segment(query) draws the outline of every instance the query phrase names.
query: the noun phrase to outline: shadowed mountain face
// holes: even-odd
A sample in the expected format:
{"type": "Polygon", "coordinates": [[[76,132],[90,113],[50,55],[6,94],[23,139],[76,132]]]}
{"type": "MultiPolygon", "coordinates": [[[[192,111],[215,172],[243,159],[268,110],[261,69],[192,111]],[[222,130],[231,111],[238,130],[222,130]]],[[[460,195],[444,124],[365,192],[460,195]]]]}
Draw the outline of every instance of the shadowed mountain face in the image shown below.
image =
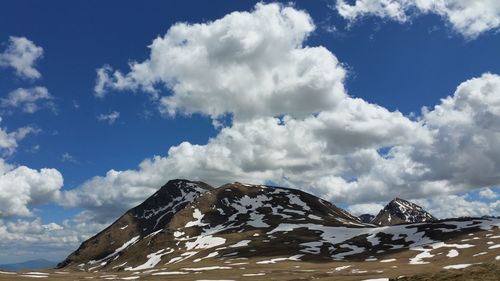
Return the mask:
{"type": "Polygon", "coordinates": [[[384,226],[402,224],[409,223],[413,223],[430,222],[438,220],[427,212],[421,207],[411,202],[398,198],[396,198],[387,204],[370,223],[377,225],[384,226]]]}
{"type": "Polygon", "coordinates": [[[161,267],[201,262],[218,266],[227,259],[253,259],[322,261],[343,260],[360,261],[399,252],[411,248],[415,249],[427,243],[434,243],[481,229],[488,229],[498,224],[498,220],[482,220],[442,221],[428,224],[400,225],[378,228],[371,224],[362,223],[359,219],[330,203],[312,195],[295,189],[236,183],[227,184],[215,189],[203,183],[183,180],[175,180],[169,182],[143,203],[129,211],[105,230],[86,241],[58,267],[86,271],[127,271],[136,272],[161,267]]]}

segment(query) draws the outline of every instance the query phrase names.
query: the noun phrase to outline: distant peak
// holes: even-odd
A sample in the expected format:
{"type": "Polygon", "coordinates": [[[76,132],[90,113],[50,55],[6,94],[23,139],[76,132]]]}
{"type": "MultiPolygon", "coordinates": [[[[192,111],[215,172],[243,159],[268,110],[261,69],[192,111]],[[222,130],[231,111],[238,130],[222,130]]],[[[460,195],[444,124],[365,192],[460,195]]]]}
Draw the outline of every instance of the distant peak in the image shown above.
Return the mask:
{"type": "Polygon", "coordinates": [[[420,206],[412,202],[396,197],[385,206],[373,220],[372,223],[379,225],[390,225],[406,223],[410,223],[425,222],[434,221],[437,219],[426,211],[420,206]]]}

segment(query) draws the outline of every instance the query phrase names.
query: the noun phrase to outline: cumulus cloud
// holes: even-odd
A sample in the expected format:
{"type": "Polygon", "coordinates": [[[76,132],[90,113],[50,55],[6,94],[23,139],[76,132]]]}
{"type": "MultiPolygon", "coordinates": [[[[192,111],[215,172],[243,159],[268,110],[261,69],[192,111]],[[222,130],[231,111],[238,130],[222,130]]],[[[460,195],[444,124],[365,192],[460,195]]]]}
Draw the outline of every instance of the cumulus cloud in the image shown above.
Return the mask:
{"type": "Polygon", "coordinates": [[[9,93],[6,97],[2,98],[0,104],[2,108],[9,109],[13,109],[20,108],[23,112],[28,113],[34,113],[42,108],[48,108],[55,112],[55,105],[52,100],[53,100],[53,96],[49,94],[47,88],[43,87],[35,87],[33,88],[19,88],[9,93]]]}
{"type": "Polygon", "coordinates": [[[62,260],[68,253],[76,248],[82,242],[104,228],[105,226],[100,224],[77,220],[66,220],[62,224],[50,223],[44,223],[39,217],[29,220],[4,220],[0,219],[0,247],[2,250],[0,253],[0,261],[25,260],[32,259],[34,256],[41,257],[51,260],[62,260]]]}
{"type": "Polygon", "coordinates": [[[384,205],[383,204],[373,203],[364,203],[360,204],[354,204],[349,206],[347,210],[352,214],[358,216],[365,214],[377,215],[384,207],[384,205]]]}
{"type": "MultiPolygon", "coordinates": [[[[0,158],[0,218],[14,216],[30,216],[32,213],[29,208],[34,205],[52,202],[59,196],[59,191],[63,184],[63,177],[57,170],[44,168],[39,170],[29,168],[25,166],[15,166],[8,163],[2,158],[0,158]]],[[[4,128],[0,128],[0,151],[3,156],[9,156],[13,154],[18,146],[18,142],[31,133],[35,133],[40,131],[32,127],[23,127],[13,132],[9,132],[4,128]]]]}
{"type": "Polygon", "coordinates": [[[120,113],[116,111],[114,111],[107,114],[101,114],[97,116],[97,120],[100,121],[109,122],[107,123],[111,125],[114,124],[116,120],[120,117],[120,113]]]}
{"type": "Polygon", "coordinates": [[[169,179],[184,178],[206,181],[213,185],[234,181],[264,183],[268,181],[302,189],[337,203],[364,204],[371,202],[386,202],[395,197],[416,198],[450,195],[500,184],[498,156],[500,119],[500,75],[486,74],[462,83],[453,94],[431,109],[424,109],[418,121],[412,120],[401,114],[350,96],[345,91],[343,85],[345,70],[332,53],[321,47],[305,47],[305,39],[315,26],[305,12],[275,4],[258,4],[254,11],[232,13],[216,21],[203,24],[176,24],[163,37],[156,39],[151,46],[151,57],[142,63],[132,63],[130,73],[123,74],[106,65],[98,76],[97,90],[132,90],[149,92],[167,112],[201,113],[217,119],[226,114],[234,116],[231,124],[222,128],[205,146],[184,142],[169,149],[167,155],[144,160],[137,169],[122,171],[110,170],[105,176],[95,177],[76,188],[62,193],[61,204],[72,207],[82,207],[99,219],[114,217],[143,200],[169,179]],[[171,90],[171,95],[161,96],[161,86],[171,90]],[[270,49],[272,45],[281,50],[278,54],[270,49]],[[287,73],[282,76],[272,71],[287,73]]]}
{"type": "Polygon", "coordinates": [[[467,199],[467,195],[443,195],[427,199],[416,200],[415,202],[421,206],[427,211],[438,218],[471,217],[478,217],[486,215],[496,215],[500,214],[500,200],[490,203],[478,201],[472,201],[467,199]]]}
{"type": "Polygon", "coordinates": [[[344,0],[337,0],[335,6],[339,14],[346,19],[353,22],[370,15],[386,19],[394,20],[402,23],[407,22],[413,17],[422,14],[435,14],[441,17],[457,32],[467,38],[472,39],[483,33],[491,30],[497,32],[500,26],[500,2],[495,0],[476,0],[472,1],[468,0],[357,0],[351,4],[344,0]]]}
{"type": "Polygon", "coordinates": [[[333,107],[345,96],[343,82],[346,72],[335,56],[325,48],[303,46],[304,41],[315,28],[310,16],[306,13],[290,7],[283,7],[277,4],[257,4],[253,12],[234,12],[216,21],[202,24],[191,24],[181,23],[173,25],[164,36],[154,40],[150,47],[151,51],[149,59],[142,62],[132,62],[128,74],[113,70],[109,65],[99,69],[95,90],[96,96],[104,96],[106,90],[140,90],[151,93],[158,102],[162,112],[173,115],[179,112],[187,114],[202,113],[216,119],[230,112],[237,119],[247,119],[259,116],[273,116],[283,114],[303,116],[333,107]],[[171,91],[171,95],[159,95],[164,85],[171,91]]]}
{"type": "Polygon", "coordinates": [[[446,180],[452,185],[463,185],[467,187],[486,187],[500,184],[500,176],[498,172],[500,168],[500,152],[497,148],[500,144],[500,75],[486,73],[480,77],[471,79],[460,84],[454,94],[442,100],[440,104],[430,111],[424,109],[423,116],[424,125],[433,133],[433,145],[416,146],[408,153],[413,160],[424,164],[429,168],[425,172],[425,178],[433,180],[446,180]]]}
{"type": "Polygon", "coordinates": [[[479,196],[482,198],[489,199],[496,199],[498,196],[496,192],[489,188],[484,188],[479,192],[479,196]]]}
{"type": "Polygon", "coordinates": [[[41,77],[40,72],[35,67],[36,61],[43,56],[43,48],[35,45],[32,41],[24,37],[19,37],[11,36],[6,49],[0,55],[0,66],[14,68],[16,75],[24,78],[37,79],[41,77]]]}
{"type": "Polygon", "coordinates": [[[31,206],[55,201],[59,195],[59,191],[63,184],[63,178],[59,171],[55,169],[48,169],[46,168],[38,170],[32,169],[25,166],[15,167],[6,163],[3,159],[0,159],[0,166],[2,169],[0,172],[0,217],[15,216],[31,216],[32,214],[29,208],[31,206]]]}
{"type": "MultiPolygon", "coordinates": [[[[263,183],[269,180],[282,184],[300,187],[329,199],[338,199],[338,195],[346,196],[339,186],[334,185],[324,189],[316,188],[312,183],[323,178],[329,178],[332,174],[350,176],[369,171],[381,156],[376,152],[377,148],[409,142],[427,142],[427,137],[415,136],[410,132],[417,132],[420,128],[399,113],[390,112],[383,108],[355,99],[347,99],[344,106],[340,106],[336,112],[323,112],[317,115],[298,120],[288,116],[281,118],[272,117],[260,118],[244,122],[236,122],[230,127],[222,128],[219,134],[205,145],[196,145],[186,142],[170,148],[166,157],[157,156],[142,162],[137,170],[117,171],[111,170],[103,177],[96,177],[88,181],[80,187],[63,193],[62,204],[83,207],[93,211],[116,215],[142,201],[168,180],[174,178],[186,178],[203,180],[215,185],[238,180],[248,182],[263,183]],[[346,124],[335,121],[345,120],[346,124]]],[[[339,175],[336,180],[342,181],[339,175]]]]}

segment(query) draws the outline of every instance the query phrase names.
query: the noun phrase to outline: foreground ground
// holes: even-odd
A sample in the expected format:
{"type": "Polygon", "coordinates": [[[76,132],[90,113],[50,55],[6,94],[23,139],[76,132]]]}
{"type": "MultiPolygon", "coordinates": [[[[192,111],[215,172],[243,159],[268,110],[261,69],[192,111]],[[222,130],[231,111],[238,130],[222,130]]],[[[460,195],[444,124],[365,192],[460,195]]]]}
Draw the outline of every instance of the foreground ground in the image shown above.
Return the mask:
{"type": "Polygon", "coordinates": [[[52,280],[174,280],[182,281],[187,280],[316,280],[366,280],[375,279],[386,280],[393,279],[413,281],[418,280],[497,280],[500,275],[500,230],[496,228],[489,231],[483,231],[463,235],[431,248],[405,250],[376,258],[369,258],[363,261],[339,261],[317,262],[293,261],[290,257],[260,258],[233,258],[229,257],[196,262],[185,262],[149,270],[132,272],[128,271],[114,272],[87,272],[52,270],[48,270],[33,272],[0,272],[0,280],[31,280],[35,279],[52,280]]]}

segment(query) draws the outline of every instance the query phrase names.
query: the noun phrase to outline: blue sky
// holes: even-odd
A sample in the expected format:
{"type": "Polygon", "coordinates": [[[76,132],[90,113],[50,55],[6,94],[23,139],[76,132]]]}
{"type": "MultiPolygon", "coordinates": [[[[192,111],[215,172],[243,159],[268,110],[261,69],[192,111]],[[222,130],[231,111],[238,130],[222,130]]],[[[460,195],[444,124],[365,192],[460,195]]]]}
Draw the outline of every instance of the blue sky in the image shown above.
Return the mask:
{"type": "MultiPolygon", "coordinates": [[[[3,2],[0,11],[0,53],[8,49],[10,37],[24,37],[43,50],[43,57],[36,60],[34,66],[41,74],[41,78],[28,78],[16,74],[12,67],[0,65],[0,91],[2,99],[18,88],[46,87],[52,97],[50,106],[29,114],[18,108],[2,107],[0,127],[9,132],[28,126],[36,131],[17,141],[15,152],[2,156],[5,162],[15,167],[26,166],[31,169],[54,168],[61,174],[65,183],[57,187],[50,199],[29,199],[26,204],[31,214],[4,211],[3,223],[32,222],[38,218],[43,225],[54,223],[69,229],[84,219],[88,224],[96,222],[95,230],[106,224],[94,216],[104,216],[108,221],[134,203],[139,202],[154,189],[143,181],[132,188],[131,197],[112,197],[110,201],[96,203],[81,194],[98,190],[91,178],[99,175],[104,182],[112,181],[105,174],[110,170],[123,171],[128,170],[137,171],[139,163],[156,155],[167,159],[167,151],[183,142],[203,146],[211,139],[221,135],[222,130],[238,126],[229,119],[223,128],[212,125],[220,118],[202,110],[190,109],[190,104],[180,104],[178,108],[193,114],[163,115],[158,108],[159,100],[130,84],[118,90],[116,80],[108,77],[105,97],[97,97],[94,90],[97,77],[96,71],[105,65],[124,74],[130,73],[129,62],[141,62],[150,59],[150,45],[155,38],[164,36],[171,26],[181,22],[187,25],[212,22],[234,11],[253,12],[256,1],[149,1],[145,4],[134,1],[52,1],[48,3],[22,0],[3,2]],[[98,117],[119,111],[119,117],[112,123],[98,117]],[[68,194],[64,192],[72,189],[84,191],[68,194]],[[116,205],[120,200],[129,200],[128,204],[116,205]],[[72,203],[60,203],[65,200],[71,197],[72,203]]],[[[300,1],[292,4],[293,9],[308,15],[316,27],[300,45],[314,47],[323,46],[341,62],[334,67],[346,72],[341,82],[350,98],[361,98],[367,104],[376,104],[383,108],[388,119],[415,127],[422,117],[421,110],[424,105],[432,110],[442,99],[454,94],[458,86],[469,79],[483,77],[484,73],[500,73],[499,37],[497,25],[472,34],[443,15],[428,10],[411,16],[404,20],[371,15],[375,11],[361,11],[355,20],[340,14],[333,1],[300,1]],[[394,117],[397,110],[403,115],[394,117]]],[[[495,209],[488,204],[496,202],[498,179],[481,182],[448,175],[468,172],[455,167],[426,179],[407,184],[422,184],[420,193],[407,189],[400,191],[386,182],[392,192],[382,191],[372,198],[347,196],[344,189],[335,189],[335,181],[324,184],[329,175],[321,174],[323,180],[293,179],[292,171],[308,165],[302,163],[295,168],[255,171],[244,167],[227,179],[243,175],[243,180],[258,182],[270,181],[301,188],[336,202],[345,207],[354,206],[350,211],[371,210],[399,192],[435,209],[439,201],[426,202],[429,196],[459,196],[469,208],[484,207],[484,213],[495,209]]],[[[391,137],[377,135],[372,138],[384,139],[356,150],[371,149],[388,151],[393,147],[420,146],[410,142],[427,133],[422,133],[419,137],[408,136],[404,141],[388,141],[391,137]]],[[[341,179],[361,179],[364,175],[351,163],[348,168],[332,168],[331,176],[341,179]]],[[[201,174],[196,170],[186,172],[182,168],[179,177],[192,175],[215,185],[225,178],[222,171],[201,174]]],[[[168,86],[157,86],[159,96],[176,95],[175,90],[168,86]]],[[[61,258],[67,249],[54,246],[56,250],[45,257],[61,258]]],[[[291,111],[273,113],[270,117],[290,114],[298,121],[303,121],[291,111]]],[[[439,122],[429,118],[426,128],[437,128],[439,122]]],[[[175,169],[164,171],[157,169],[158,173],[176,177],[175,169]]],[[[413,160],[424,165],[433,159],[421,159],[414,155],[413,160]]],[[[498,123],[494,123],[485,131],[498,132],[498,123]]],[[[229,104],[228,115],[239,115],[229,104]]],[[[181,79],[183,74],[174,74],[170,79],[181,79]]],[[[489,159],[495,169],[499,167],[495,159],[489,159]]],[[[36,246],[26,244],[26,248],[36,252],[36,246]]],[[[346,156],[336,148],[335,157],[346,156]]],[[[26,259],[26,254],[18,254],[17,260],[26,259]]],[[[488,106],[485,112],[496,112],[488,106]]],[[[108,188],[120,185],[114,181],[108,188]]],[[[0,262],[8,259],[0,254],[0,262]]],[[[325,111],[323,107],[314,113],[325,111]]],[[[399,128],[389,132],[401,132],[399,128]]]]}

